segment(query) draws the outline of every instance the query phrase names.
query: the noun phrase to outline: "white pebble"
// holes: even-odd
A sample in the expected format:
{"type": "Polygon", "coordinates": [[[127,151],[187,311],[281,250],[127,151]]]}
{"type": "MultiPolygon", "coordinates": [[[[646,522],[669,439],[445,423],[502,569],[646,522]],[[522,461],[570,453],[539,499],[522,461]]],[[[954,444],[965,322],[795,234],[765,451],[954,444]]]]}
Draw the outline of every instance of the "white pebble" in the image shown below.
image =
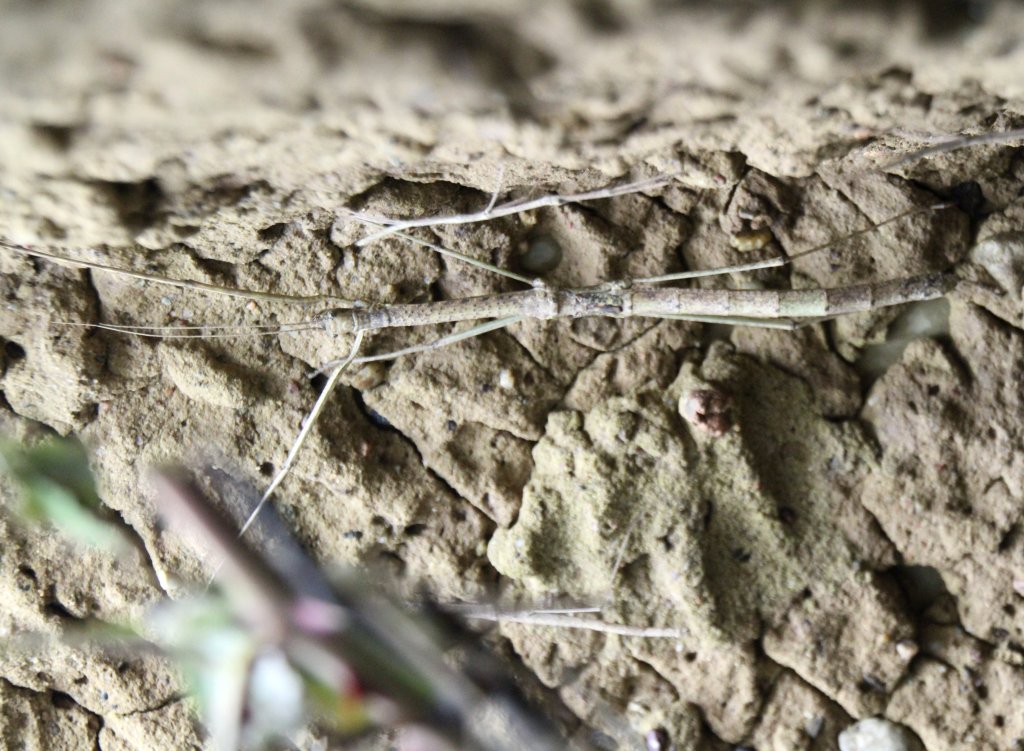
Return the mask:
{"type": "Polygon", "coordinates": [[[870,718],[855,723],[841,732],[838,739],[840,751],[918,751],[920,746],[904,727],[881,718],[870,718]]]}
{"type": "Polygon", "coordinates": [[[896,651],[899,658],[905,662],[908,662],[916,656],[919,650],[918,645],[912,639],[903,639],[896,643],[896,651]]]}
{"type": "Polygon", "coordinates": [[[499,373],[498,377],[499,385],[503,390],[512,390],[515,386],[515,379],[511,372],[507,369],[502,369],[499,373]]]}
{"type": "Polygon", "coordinates": [[[1020,300],[1024,290],[1024,232],[1007,232],[992,237],[980,243],[971,250],[970,257],[973,262],[984,267],[993,278],[1013,299],[1020,300]]]}

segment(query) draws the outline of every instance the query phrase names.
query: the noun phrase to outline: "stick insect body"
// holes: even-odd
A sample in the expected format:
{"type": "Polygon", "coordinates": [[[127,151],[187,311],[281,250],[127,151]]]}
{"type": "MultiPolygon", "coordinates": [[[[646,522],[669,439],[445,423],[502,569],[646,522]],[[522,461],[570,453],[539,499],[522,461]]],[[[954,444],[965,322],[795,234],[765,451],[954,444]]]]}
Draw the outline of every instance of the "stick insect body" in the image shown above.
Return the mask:
{"type": "MultiPolygon", "coordinates": [[[[331,296],[298,296],[220,287],[112,267],[27,245],[0,240],[0,248],[73,266],[118,273],[146,281],[264,301],[334,305],[309,320],[275,327],[261,327],[257,335],[321,329],[336,337],[353,337],[347,357],[326,363],[316,372],[330,374],[277,474],[240,531],[245,532],[288,473],[310,431],[343,373],[351,366],[431,350],[530,319],[543,320],[597,316],[620,318],[646,317],[790,329],[842,315],[944,296],[956,283],[955,276],[939,273],[883,282],[828,289],[784,290],[749,290],[664,287],[658,285],[700,277],[778,267],[918,213],[947,208],[947,203],[910,210],[831,242],[792,255],[716,269],[687,271],[646,278],[619,280],[579,289],[560,289],[406,234],[406,229],[478,222],[544,207],[630,194],[667,184],[672,174],[578,194],[544,196],[497,205],[497,191],[483,212],[406,220],[367,217],[355,212],[348,213],[358,221],[375,226],[371,234],[359,241],[360,246],[384,236],[395,236],[529,285],[530,289],[469,298],[412,304],[371,305],[331,296]],[[484,322],[429,342],[382,354],[359,355],[366,334],[380,329],[480,320],[484,322]]],[[[134,335],[205,337],[207,326],[160,327],[83,324],[134,335]]],[[[218,335],[234,335],[235,326],[218,335]]]]}

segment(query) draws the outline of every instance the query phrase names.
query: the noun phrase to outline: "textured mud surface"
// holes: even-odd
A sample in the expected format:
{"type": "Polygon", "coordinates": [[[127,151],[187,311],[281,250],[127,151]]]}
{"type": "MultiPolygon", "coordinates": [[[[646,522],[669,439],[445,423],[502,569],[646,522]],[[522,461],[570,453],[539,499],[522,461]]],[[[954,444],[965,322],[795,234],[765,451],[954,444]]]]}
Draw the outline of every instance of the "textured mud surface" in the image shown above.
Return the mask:
{"type": "MultiPolygon", "coordinates": [[[[936,337],[914,339],[877,381],[862,355],[903,346],[882,343],[899,310],[863,315],[789,333],[642,320],[526,323],[438,351],[348,373],[278,496],[282,517],[318,561],[384,569],[401,587],[422,581],[443,600],[600,604],[606,621],[680,629],[681,639],[643,639],[506,624],[499,627],[518,657],[580,717],[579,732],[633,749],[650,729],[663,728],[679,749],[835,749],[842,729],[873,715],[901,724],[930,750],[1024,748],[1024,158],[1015,145],[982,145],[888,168],[899,157],[949,133],[995,131],[1024,126],[1024,10],[1013,4],[946,2],[949,24],[933,9],[712,3],[681,10],[652,2],[459,2],[123,3],[8,3],[0,37],[0,236],[77,248],[78,257],[217,285],[416,303],[514,289],[514,284],[390,239],[363,250],[342,206],[399,216],[483,209],[496,187],[509,197],[598,187],[618,179],[679,172],[672,184],[646,193],[420,235],[513,269],[533,238],[555,238],[565,258],[545,279],[565,287],[793,253],[916,207],[953,199],[957,208],[921,214],[776,272],[711,282],[747,286],[835,286],[953,268],[974,280],[935,308],[949,321],[936,337]],[[741,254],[729,242],[740,231],[770,229],[766,247],[741,254]]],[[[121,620],[203,578],[211,563],[156,523],[144,472],[157,463],[216,464],[239,481],[262,487],[280,464],[316,394],[310,370],[347,352],[349,343],[318,333],[195,341],[142,339],[54,322],[263,324],[299,320],[313,311],[198,294],[0,253],[3,433],[28,440],[50,431],[77,435],[91,448],[104,499],[141,543],[131,562],[73,550],[55,534],[0,523],[0,628],[58,634],[81,617],[121,620]]],[[[15,748],[188,749],[202,745],[172,670],[158,661],[66,646],[32,656],[0,655],[0,746],[15,748]]],[[[373,335],[368,347],[382,352],[446,333],[437,329],[373,335]]],[[[891,328],[914,333],[913,318],[891,328]]]]}

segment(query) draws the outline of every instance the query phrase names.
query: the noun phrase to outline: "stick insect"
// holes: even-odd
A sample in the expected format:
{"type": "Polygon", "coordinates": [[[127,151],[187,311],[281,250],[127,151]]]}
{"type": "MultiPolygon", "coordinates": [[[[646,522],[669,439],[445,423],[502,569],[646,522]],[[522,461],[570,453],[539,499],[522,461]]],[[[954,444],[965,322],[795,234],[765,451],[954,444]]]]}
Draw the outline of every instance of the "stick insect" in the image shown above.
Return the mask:
{"type": "MultiPolygon", "coordinates": [[[[223,287],[125,269],[73,258],[74,250],[0,240],[0,246],[9,251],[75,267],[116,273],[144,281],[247,299],[328,306],[312,318],[293,324],[262,327],[256,335],[320,329],[340,339],[351,337],[346,356],[324,363],[317,372],[327,379],[280,467],[241,529],[244,535],[293,467],[301,449],[342,375],[353,366],[401,357],[443,347],[524,321],[592,317],[630,318],[643,317],[762,327],[790,330],[847,314],[942,297],[957,283],[953,275],[940,273],[829,289],[776,290],[699,289],[664,285],[709,276],[776,268],[917,214],[947,208],[949,204],[936,204],[906,211],[840,238],[789,255],[713,269],[684,271],[648,277],[616,280],[582,288],[562,289],[410,235],[410,229],[471,224],[552,206],[572,204],[655,190],[671,183],[676,176],[669,174],[580,193],[558,194],[499,203],[500,186],[484,209],[475,213],[407,219],[377,217],[350,210],[347,215],[371,228],[359,244],[364,246],[389,235],[505,277],[522,285],[526,289],[475,297],[419,303],[376,304],[327,296],[300,296],[223,287]],[[363,354],[365,336],[382,329],[465,322],[480,322],[426,343],[378,354],[363,354]]],[[[139,336],[204,337],[218,327],[190,326],[161,327],[73,323],[139,336]]],[[[236,336],[235,327],[227,327],[215,336],[236,336]]]]}

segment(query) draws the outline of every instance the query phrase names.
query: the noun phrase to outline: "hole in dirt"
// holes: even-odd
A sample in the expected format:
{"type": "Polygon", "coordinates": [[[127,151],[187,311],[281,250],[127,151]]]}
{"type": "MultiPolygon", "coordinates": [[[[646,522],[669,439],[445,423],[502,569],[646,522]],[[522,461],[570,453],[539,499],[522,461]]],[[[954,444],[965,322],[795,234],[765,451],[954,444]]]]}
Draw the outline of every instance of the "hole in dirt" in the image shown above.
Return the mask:
{"type": "Polygon", "coordinates": [[[415,523],[406,526],[403,530],[403,534],[408,537],[416,537],[423,533],[427,528],[427,524],[415,523]]]}
{"type": "Polygon", "coordinates": [[[885,683],[875,676],[867,673],[857,685],[858,689],[863,693],[872,692],[877,692],[884,693],[886,689],[885,683]]]}
{"type": "Polygon", "coordinates": [[[261,241],[268,242],[272,242],[277,240],[282,237],[287,229],[288,225],[287,223],[275,223],[258,231],[257,236],[261,241]]]}
{"type": "Polygon", "coordinates": [[[1022,529],[1022,525],[1018,524],[1013,524],[997,545],[997,551],[1001,553],[1010,549],[1016,542],[1020,536],[1022,529]]]}
{"type": "Polygon", "coordinates": [[[393,426],[384,416],[377,412],[365,403],[361,393],[357,390],[353,390],[352,393],[355,401],[358,407],[372,424],[380,428],[390,430],[394,430],[393,426]]]}
{"type": "Polygon", "coordinates": [[[984,215],[987,202],[981,187],[976,181],[967,181],[954,186],[950,189],[949,197],[958,208],[973,220],[978,220],[984,215]]]}
{"type": "Polygon", "coordinates": [[[7,358],[13,361],[22,359],[26,356],[26,352],[24,348],[16,342],[8,340],[4,344],[4,352],[7,358]]]}
{"type": "Polygon", "coordinates": [[[164,202],[165,196],[158,180],[153,178],[136,182],[99,181],[95,184],[98,190],[102,192],[111,209],[115,211],[121,223],[131,231],[137,233],[152,226],[157,222],[161,204],[164,202]]]}
{"type": "Polygon", "coordinates": [[[275,467],[273,463],[268,461],[260,464],[259,469],[260,474],[265,477],[272,477],[275,471],[275,467]]]}
{"type": "Polygon", "coordinates": [[[895,566],[891,570],[911,609],[916,612],[921,612],[926,609],[941,596],[948,593],[940,572],[936,569],[929,566],[907,565],[895,566]]]}
{"type": "Polygon", "coordinates": [[[797,518],[797,514],[795,510],[788,506],[781,506],[778,511],[779,520],[784,524],[789,525],[793,524],[797,518]]]}
{"type": "Polygon", "coordinates": [[[78,620],[78,618],[59,602],[55,600],[51,600],[44,605],[44,610],[49,614],[63,619],[78,620]]]}
{"type": "Polygon", "coordinates": [[[22,565],[18,567],[19,573],[24,576],[33,580],[37,580],[37,575],[35,570],[28,566],[22,565]]]}
{"type": "Polygon", "coordinates": [[[50,695],[50,700],[52,705],[57,708],[67,710],[74,709],[77,705],[73,698],[69,695],[65,693],[57,691],[53,691],[50,695]]]}
{"type": "Polygon", "coordinates": [[[750,561],[752,556],[751,552],[748,551],[742,548],[737,548],[732,551],[732,557],[737,561],[741,563],[746,563],[750,561]]]}
{"type": "Polygon", "coordinates": [[[77,129],[73,126],[44,123],[33,123],[31,127],[34,134],[38,139],[49,147],[56,151],[67,151],[71,146],[77,129]]]}

